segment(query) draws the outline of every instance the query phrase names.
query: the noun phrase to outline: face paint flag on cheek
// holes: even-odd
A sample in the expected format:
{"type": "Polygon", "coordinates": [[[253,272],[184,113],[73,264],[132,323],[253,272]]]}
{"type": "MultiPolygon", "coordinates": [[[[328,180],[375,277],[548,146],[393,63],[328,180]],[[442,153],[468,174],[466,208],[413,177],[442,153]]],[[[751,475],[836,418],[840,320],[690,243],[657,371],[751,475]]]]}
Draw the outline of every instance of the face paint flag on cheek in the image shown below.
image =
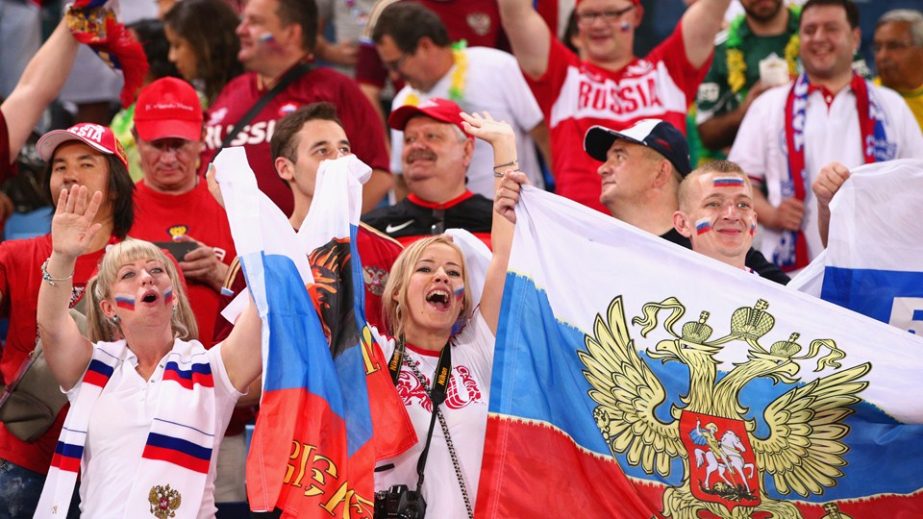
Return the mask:
{"type": "Polygon", "coordinates": [[[754,222],[750,224],[749,232],[751,237],[755,236],[756,231],[756,227],[757,227],[755,222],[754,222]]]}
{"type": "Polygon", "coordinates": [[[171,289],[167,289],[164,293],[164,304],[168,304],[172,303],[173,299],[173,290],[171,289]]]}
{"type": "Polygon", "coordinates": [[[135,299],[134,297],[122,294],[117,294],[114,298],[117,307],[133,311],[135,308],[135,299]]]}
{"type": "Polygon", "coordinates": [[[464,298],[465,288],[464,286],[460,286],[454,290],[454,294],[456,299],[460,300],[464,298]]]}
{"type": "Polygon", "coordinates": [[[697,235],[701,235],[711,230],[711,223],[709,217],[705,217],[696,221],[695,226],[697,235]]]}
{"type": "Polygon", "coordinates": [[[739,177],[716,177],[713,182],[713,187],[732,187],[743,186],[744,182],[743,178],[739,177]]]}

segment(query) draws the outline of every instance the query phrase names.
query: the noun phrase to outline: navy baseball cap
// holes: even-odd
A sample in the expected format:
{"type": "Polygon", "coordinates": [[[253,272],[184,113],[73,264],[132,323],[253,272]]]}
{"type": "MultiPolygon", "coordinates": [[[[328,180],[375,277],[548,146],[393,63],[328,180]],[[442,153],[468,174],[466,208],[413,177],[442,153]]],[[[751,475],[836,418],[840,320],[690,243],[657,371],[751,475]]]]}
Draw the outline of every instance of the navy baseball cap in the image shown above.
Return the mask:
{"type": "Polygon", "coordinates": [[[615,140],[622,139],[632,143],[648,147],[656,151],[672,163],[683,178],[692,171],[687,143],[684,135],[670,123],[659,119],[644,119],[623,130],[617,131],[599,125],[591,127],[586,133],[584,141],[584,150],[593,158],[602,162],[606,161],[608,151],[615,140]]]}

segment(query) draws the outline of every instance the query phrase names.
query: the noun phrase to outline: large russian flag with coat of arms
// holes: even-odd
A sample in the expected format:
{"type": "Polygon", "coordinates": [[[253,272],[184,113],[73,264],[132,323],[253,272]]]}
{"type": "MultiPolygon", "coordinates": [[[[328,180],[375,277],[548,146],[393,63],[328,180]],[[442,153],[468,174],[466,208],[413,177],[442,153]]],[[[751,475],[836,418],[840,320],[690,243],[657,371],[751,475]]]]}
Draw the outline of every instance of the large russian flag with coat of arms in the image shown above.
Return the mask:
{"type": "Polygon", "coordinates": [[[318,171],[314,202],[303,226],[297,235],[286,217],[258,188],[242,148],[228,148],[216,157],[218,176],[231,228],[250,292],[263,319],[262,345],[263,387],[260,410],[247,464],[248,500],[253,511],[281,509],[283,517],[373,517],[373,472],[375,459],[397,455],[416,441],[406,412],[393,387],[370,392],[368,387],[390,385],[381,355],[372,345],[371,334],[365,321],[361,263],[354,244],[361,204],[361,182],[371,171],[354,156],[322,163],[318,171]],[[369,406],[374,406],[383,426],[377,425],[369,406]]]}
{"type": "Polygon", "coordinates": [[[919,517],[923,510],[923,406],[919,382],[923,367],[923,339],[869,318],[717,262],[554,195],[526,187],[517,210],[517,222],[497,340],[485,450],[477,504],[478,517],[732,518],[816,518],[919,517]]]}

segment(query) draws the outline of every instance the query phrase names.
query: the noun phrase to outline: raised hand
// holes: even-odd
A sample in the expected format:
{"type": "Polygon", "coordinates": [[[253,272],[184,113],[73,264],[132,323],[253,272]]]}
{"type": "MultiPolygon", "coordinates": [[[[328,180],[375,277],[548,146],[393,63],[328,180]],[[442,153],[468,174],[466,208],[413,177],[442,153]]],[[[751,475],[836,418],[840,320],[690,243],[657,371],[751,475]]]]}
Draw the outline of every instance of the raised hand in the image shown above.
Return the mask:
{"type": "Polygon", "coordinates": [[[463,120],[463,126],[468,133],[484,141],[489,143],[495,147],[502,142],[509,141],[515,143],[515,135],[511,126],[507,122],[495,120],[487,111],[479,113],[474,112],[470,114],[463,112],[460,114],[463,120]]]}
{"type": "Polygon", "coordinates": [[[87,252],[94,237],[103,225],[93,222],[102,201],[102,192],[96,191],[90,198],[87,187],[81,185],[61,190],[51,225],[53,251],[66,257],[74,259],[87,252]]]}

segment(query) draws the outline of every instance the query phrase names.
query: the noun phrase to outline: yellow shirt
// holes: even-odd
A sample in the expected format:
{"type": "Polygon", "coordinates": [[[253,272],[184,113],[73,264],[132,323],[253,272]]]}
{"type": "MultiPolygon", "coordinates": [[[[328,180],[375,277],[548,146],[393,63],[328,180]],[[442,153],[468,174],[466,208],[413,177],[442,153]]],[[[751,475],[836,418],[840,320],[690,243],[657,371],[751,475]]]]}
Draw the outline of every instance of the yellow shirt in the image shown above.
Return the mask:
{"type": "MultiPolygon", "coordinates": [[[[894,89],[904,100],[911,110],[920,127],[921,131],[923,131],[923,85],[920,85],[919,87],[913,90],[905,91],[894,89]]],[[[881,85],[881,81],[879,77],[875,77],[874,82],[877,85],[881,85]]]]}

